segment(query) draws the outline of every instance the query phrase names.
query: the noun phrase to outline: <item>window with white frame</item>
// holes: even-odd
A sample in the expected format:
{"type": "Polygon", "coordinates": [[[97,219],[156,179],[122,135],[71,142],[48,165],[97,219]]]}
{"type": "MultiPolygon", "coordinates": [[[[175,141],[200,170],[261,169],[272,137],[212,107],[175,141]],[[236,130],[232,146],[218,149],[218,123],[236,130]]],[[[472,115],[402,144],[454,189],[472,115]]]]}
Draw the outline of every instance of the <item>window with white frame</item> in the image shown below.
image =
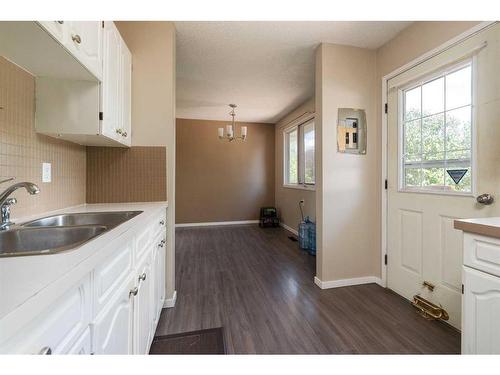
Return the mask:
{"type": "Polygon", "coordinates": [[[403,110],[400,119],[400,132],[402,136],[401,149],[401,186],[402,190],[432,191],[458,193],[472,193],[472,171],[473,97],[473,84],[472,61],[468,61],[443,71],[402,90],[402,98],[403,110]]]}
{"type": "Polygon", "coordinates": [[[284,185],[311,187],[315,185],[315,128],[314,121],[310,120],[302,124],[286,129],[284,133],[284,185]]]}

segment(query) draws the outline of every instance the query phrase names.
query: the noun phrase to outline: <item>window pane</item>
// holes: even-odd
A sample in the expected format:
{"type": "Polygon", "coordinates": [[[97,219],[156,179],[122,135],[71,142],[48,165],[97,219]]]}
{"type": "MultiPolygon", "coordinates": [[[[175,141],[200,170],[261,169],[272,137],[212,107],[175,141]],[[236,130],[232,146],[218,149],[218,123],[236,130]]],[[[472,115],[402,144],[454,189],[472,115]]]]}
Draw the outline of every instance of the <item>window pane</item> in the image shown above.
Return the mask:
{"type": "Polygon", "coordinates": [[[447,110],[471,104],[472,92],[472,70],[470,65],[460,70],[446,76],[446,108],[447,110]]]}
{"type": "Polygon", "coordinates": [[[426,116],[442,112],[444,111],[444,77],[440,78],[427,83],[422,86],[422,115],[426,116]]]}
{"type": "Polygon", "coordinates": [[[462,108],[450,111],[446,113],[446,148],[448,151],[459,150],[467,150],[471,148],[471,107],[467,106],[462,108]]]}
{"type": "Polygon", "coordinates": [[[410,121],[417,118],[421,117],[421,87],[419,87],[409,90],[405,92],[405,113],[404,117],[405,121],[410,121]]]}
{"type": "Polygon", "coordinates": [[[404,137],[405,135],[404,146],[404,153],[407,155],[415,155],[421,153],[421,120],[414,120],[416,121],[407,122],[405,125],[405,130],[404,137]]]}
{"type": "Polygon", "coordinates": [[[437,188],[442,188],[444,183],[444,168],[422,168],[422,186],[430,188],[434,187],[437,188]]]}
{"type": "Polygon", "coordinates": [[[287,182],[292,184],[294,183],[298,183],[298,133],[297,129],[296,129],[288,133],[288,177],[287,182]]]}
{"type": "Polygon", "coordinates": [[[315,129],[314,124],[315,123],[311,122],[304,125],[303,133],[304,141],[304,174],[305,172],[304,180],[306,184],[315,184],[315,129]]]}
{"type": "Polygon", "coordinates": [[[421,169],[419,168],[406,168],[405,171],[405,186],[410,187],[416,187],[420,186],[420,175],[421,169]]]}
{"type": "MultiPolygon", "coordinates": [[[[444,114],[440,114],[428,117],[427,117],[422,120],[422,152],[425,154],[434,155],[440,153],[444,151],[444,114]]],[[[423,157],[428,160],[434,159],[434,157],[423,157]]]]}

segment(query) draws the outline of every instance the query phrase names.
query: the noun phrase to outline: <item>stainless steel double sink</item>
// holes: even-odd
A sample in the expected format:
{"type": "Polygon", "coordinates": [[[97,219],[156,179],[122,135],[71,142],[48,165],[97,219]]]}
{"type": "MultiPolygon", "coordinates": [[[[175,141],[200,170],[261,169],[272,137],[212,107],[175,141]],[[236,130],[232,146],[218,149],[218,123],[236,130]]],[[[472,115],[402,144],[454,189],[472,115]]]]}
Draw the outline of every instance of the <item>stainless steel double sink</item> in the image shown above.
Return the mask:
{"type": "Polygon", "coordinates": [[[144,211],[116,211],[110,212],[74,213],[55,215],[31,221],[7,230],[0,231],[0,257],[35,255],[57,253],[75,248],[108,231],[127,221],[144,211]]]}

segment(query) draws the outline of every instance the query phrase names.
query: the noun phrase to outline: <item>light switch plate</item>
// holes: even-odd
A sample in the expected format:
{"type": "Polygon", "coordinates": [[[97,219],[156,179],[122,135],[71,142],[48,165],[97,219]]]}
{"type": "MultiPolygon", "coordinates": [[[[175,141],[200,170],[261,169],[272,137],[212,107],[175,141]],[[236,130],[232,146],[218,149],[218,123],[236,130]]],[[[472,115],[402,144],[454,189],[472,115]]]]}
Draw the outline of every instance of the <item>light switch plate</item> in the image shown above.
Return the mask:
{"type": "Polygon", "coordinates": [[[51,182],[51,163],[42,163],[42,182],[47,183],[51,182]]]}

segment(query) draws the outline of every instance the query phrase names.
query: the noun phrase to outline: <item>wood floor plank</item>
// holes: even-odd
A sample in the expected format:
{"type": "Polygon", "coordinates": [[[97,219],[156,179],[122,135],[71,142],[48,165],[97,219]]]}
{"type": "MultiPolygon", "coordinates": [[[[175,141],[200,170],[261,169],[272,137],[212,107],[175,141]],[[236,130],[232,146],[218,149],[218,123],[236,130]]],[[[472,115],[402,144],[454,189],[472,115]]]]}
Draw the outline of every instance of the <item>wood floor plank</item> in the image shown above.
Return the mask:
{"type": "Polygon", "coordinates": [[[261,228],[253,225],[212,227],[180,228],[176,230],[176,279],[177,299],[175,308],[163,309],[156,335],[165,335],[223,326],[227,353],[335,353],[339,354],[352,353],[378,354],[401,353],[460,353],[460,333],[444,324],[423,319],[415,313],[409,302],[394,293],[375,284],[321,290],[313,282],[315,271],[315,258],[298,249],[298,243],[288,240],[289,233],[280,228],[261,228]]]}

